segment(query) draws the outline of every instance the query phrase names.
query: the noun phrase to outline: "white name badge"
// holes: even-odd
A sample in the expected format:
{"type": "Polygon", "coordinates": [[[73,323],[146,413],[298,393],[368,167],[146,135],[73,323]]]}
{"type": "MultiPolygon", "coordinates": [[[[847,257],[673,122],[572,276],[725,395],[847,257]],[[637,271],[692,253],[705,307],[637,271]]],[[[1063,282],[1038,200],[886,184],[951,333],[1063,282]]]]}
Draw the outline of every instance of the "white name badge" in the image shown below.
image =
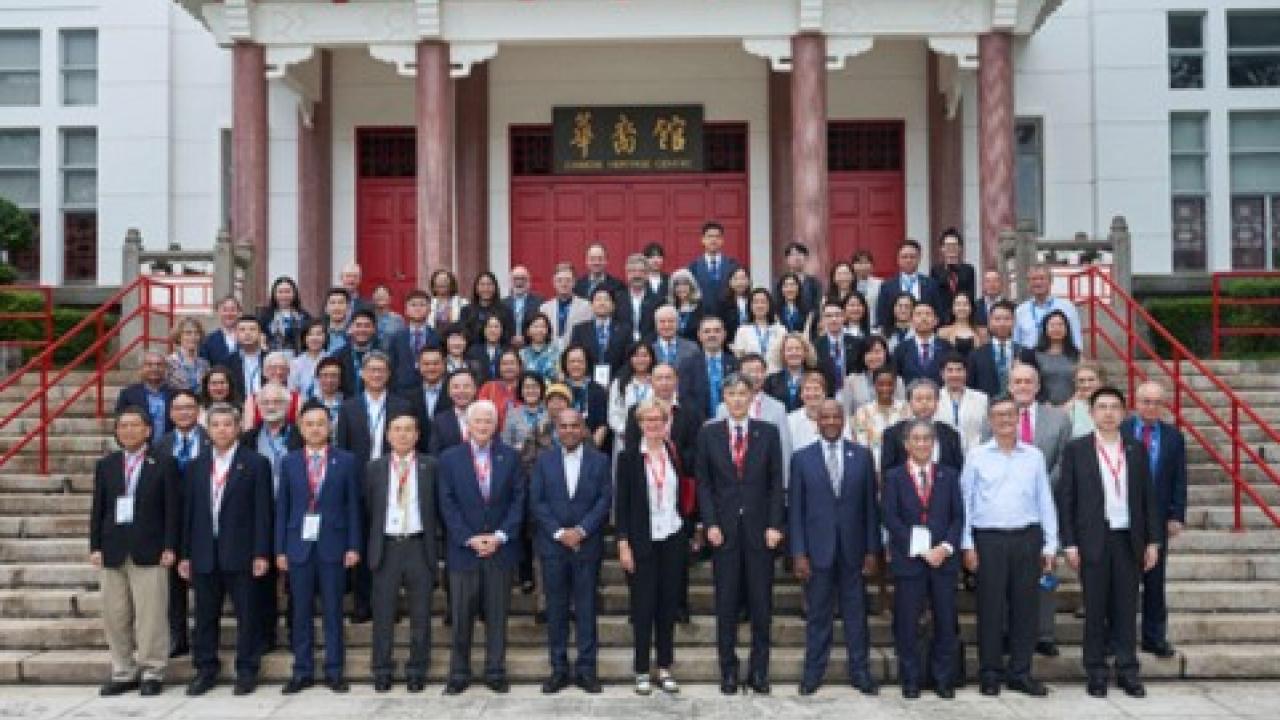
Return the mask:
{"type": "Polygon", "coordinates": [[[922,556],[928,552],[932,547],[930,530],[925,526],[921,526],[917,525],[912,527],[910,542],[909,557],[916,557],[922,556]]]}
{"type": "Polygon", "coordinates": [[[304,541],[314,541],[318,540],[321,522],[321,515],[314,513],[304,514],[301,536],[304,541]]]}
{"type": "Polygon", "coordinates": [[[387,521],[388,531],[393,534],[400,532],[401,526],[401,518],[400,513],[396,512],[391,514],[387,521]]]}
{"type": "Polygon", "coordinates": [[[133,496],[123,496],[116,499],[115,512],[115,521],[117,525],[132,524],[134,517],[134,509],[135,505],[133,496]]]}
{"type": "Polygon", "coordinates": [[[604,387],[608,387],[611,377],[611,369],[609,365],[605,364],[595,366],[594,371],[594,381],[604,387]]]}

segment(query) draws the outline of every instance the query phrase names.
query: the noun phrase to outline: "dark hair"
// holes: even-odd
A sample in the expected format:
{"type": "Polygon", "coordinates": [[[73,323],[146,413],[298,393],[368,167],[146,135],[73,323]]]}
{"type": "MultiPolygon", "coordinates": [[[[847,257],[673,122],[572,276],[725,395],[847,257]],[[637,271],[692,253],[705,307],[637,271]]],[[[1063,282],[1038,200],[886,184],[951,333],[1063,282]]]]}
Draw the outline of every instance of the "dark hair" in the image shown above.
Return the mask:
{"type": "Polygon", "coordinates": [[[727,276],[721,299],[723,303],[728,304],[736,302],[737,296],[732,286],[732,278],[740,272],[745,274],[747,278],[747,290],[746,295],[750,296],[752,289],[750,272],[745,266],[738,266],[727,276]]]}
{"type": "Polygon", "coordinates": [[[497,366],[500,368],[503,359],[509,356],[513,357],[516,361],[519,371],[517,376],[523,374],[523,362],[520,357],[518,349],[508,347],[500,350],[497,357],[497,366]]]}
{"type": "Polygon", "coordinates": [[[849,291],[857,290],[856,275],[850,262],[841,261],[834,264],[831,268],[828,275],[828,289],[826,295],[826,300],[834,300],[840,303],[843,309],[843,302],[849,291]],[[836,287],[835,280],[836,271],[842,267],[847,269],[854,278],[850,287],[847,291],[840,290],[836,287]]]}
{"type": "Polygon", "coordinates": [[[351,324],[354,324],[355,319],[366,318],[374,325],[376,331],[377,323],[377,318],[375,313],[371,310],[362,308],[362,309],[357,310],[351,314],[351,324]]]}
{"type": "Polygon", "coordinates": [[[346,302],[350,303],[350,295],[346,289],[341,287],[331,287],[326,293],[326,306],[329,300],[336,296],[341,296],[346,302]]]}
{"type": "Polygon", "coordinates": [[[911,293],[903,291],[895,295],[891,304],[890,310],[891,310],[890,314],[892,318],[892,310],[897,306],[899,302],[905,298],[911,303],[912,309],[919,303],[911,293]]]}
{"type": "Polygon", "coordinates": [[[450,296],[454,296],[458,295],[458,281],[456,276],[450,271],[446,269],[438,269],[431,274],[428,284],[428,293],[434,293],[435,281],[442,274],[448,279],[449,283],[448,291],[450,296]]]}
{"type": "Polygon", "coordinates": [[[281,284],[288,284],[292,289],[294,294],[293,309],[300,314],[305,312],[302,305],[302,297],[298,286],[295,280],[291,277],[282,275],[276,278],[271,286],[267,306],[269,315],[274,315],[274,313],[280,309],[276,299],[276,291],[281,284]]]}
{"type": "Polygon", "coordinates": [[[921,251],[921,247],[920,243],[915,240],[911,239],[905,239],[899,246],[898,250],[899,252],[904,248],[914,248],[918,253],[921,251]]]}
{"type": "Polygon", "coordinates": [[[1114,386],[1102,386],[1094,391],[1090,396],[1089,400],[1090,408],[1094,407],[1098,401],[1100,397],[1109,396],[1116,398],[1121,403],[1122,407],[1126,406],[1126,400],[1122,391],[1114,386]]]}
{"type": "Polygon", "coordinates": [[[170,398],[170,404],[179,397],[189,397],[199,403],[199,398],[196,392],[189,389],[185,388],[174,390],[170,398]]]}
{"type": "Polygon", "coordinates": [[[423,356],[429,352],[440,353],[442,360],[446,354],[444,348],[435,344],[424,344],[424,345],[417,355],[419,362],[423,356]]]}
{"type": "Polygon", "coordinates": [[[237,327],[240,323],[251,322],[257,326],[260,332],[264,331],[261,321],[254,315],[245,313],[241,315],[236,322],[237,327]]]}
{"type": "Polygon", "coordinates": [[[332,367],[337,368],[342,374],[344,370],[341,360],[333,356],[329,356],[322,359],[317,363],[313,372],[313,376],[318,377],[322,370],[332,367]]]}
{"type": "Polygon", "coordinates": [[[871,317],[870,308],[865,296],[856,288],[846,296],[843,305],[846,313],[850,300],[857,299],[863,308],[863,317],[859,324],[859,328],[863,337],[870,337],[871,333],[870,327],[871,317]]]}
{"type": "Polygon", "coordinates": [[[866,357],[873,347],[878,345],[882,348],[885,354],[885,361],[883,367],[887,367],[894,368],[893,356],[889,349],[888,341],[883,337],[879,335],[871,335],[865,339],[862,351],[857,359],[858,363],[858,372],[866,372],[866,357]]]}
{"type": "Polygon", "coordinates": [[[298,337],[298,344],[301,352],[306,353],[306,338],[308,334],[314,327],[320,327],[325,334],[325,345],[327,348],[328,340],[328,329],[327,318],[313,317],[304,322],[298,337]]]}
{"type": "Polygon", "coordinates": [[[524,334],[527,342],[529,331],[534,323],[540,320],[546,323],[547,327],[547,341],[550,342],[554,337],[554,325],[548,315],[540,311],[531,315],[527,321],[524,330],[524,334]]]}
{"type": "Polygon", "coordinates": [[[465,375],[470,378],[475,386],[479,387],[481,385],[478,374],[469,366],[465,366],[456,369],[449,373],[445,379],[445,387],[448,388],[454,378],[465,375]]]}
{"type": "Polygon", "coordinates": [[[580,352],[583,354],[585,360],[589,363],[590,355],[585,346],[579,343],[575,343],[567,346],[561,354],[560,359],[560,369],[562,374],[567,378],[569,374],[568,369],[568,359],[571,353],[580,352]]]}
{"type": "Polygon", "coordinates": [[[416,299],[421,299],[430,303],[431,297],[424,289],[416,288],[407,293],[405,300],[406,305],[410,301],[416,299]]]}
{"type": "Polygon", "coordinates": [[[889,376],[895,379],[895,382],[898,378],[898,374],[895,368],[887,363],[873,372],[872,379],[873,384],[883,376],[889,376]]]}
{"type": "Polygon", "coordinates": [[[649,358],[649,370],[650,374],[658,361],[656,353],[650,345],[642,340],[634,343],[627,349],[623,365],[618,375],[618,381],[620,392],[624,394],[634,378],[634,371],[632,362],[636,355],[642,352],[647,354],[649,358]]]}
{"type": "Polygon", "coordinates": [[[608,296],[610,300],[616,304],[616,301],[611,291],[602,283],[595,288],[591,293],[590,302],[593,303],[597,296],[602,293],[608,296]]]}
{"type": "Polygon", "coordinates": [[[939,367],[944,369],[949,365],[955,363],[967,368],[967,363],[964,357],[958,353],[953,351],[951,351],[942,356],[939,367]]]}
{"type": "Polygon", "coordinates": [[[648,258],[656,257],[660,256],[665,258],[665,251],[661,244],[654,242],[649,242],[643,249],[641,254],[648,258]]]}
{"type": "Polygon", "coordinates": [[[968,291],[962,290],[958,290],[951,299],[952,318],[954,322],[954,309],[955,301],[960,298],[963,297],[969,301],[970,305],[970,315],[969,320],[970,324],[976,325],[975,315],[974,310],[976,310],[976,304],[973,298],[968,291]]]}
{"type": "Polygon", "coordinates": [[[855,263],[860,260],[864,260],[867,262],[874,263],[874,258],[872,252],[866,249],[859,249],[854,252],[851,259],[851,263],[855,263]]]}
{"type": "Polygon", "coordinates": [[[993,396],[989,401],[988,406],[988,413],[990,413],[996,406],[1006,404],[1013,404],[1016,408],[1017,403],[1013,396],[1006,391],[993,396]]]}
{"type": "Polygon", "coordinates": [[[147,410],[142,407],[135,404],[131,404],[124,407],[116,413],[115,418],[117,423],[124,417],[129,415],[136,416],[148,429],[152,429],[152,420],[147,410]]]}
{"type": "Polygon", "coordinates": [[[939,245],[943,244],[947,238],[955,238],[959,244],[963,246],[963,238],[960,232],[956,227],[952,226],[943,230],[939,236],[939,245]]]}
{"type": "Polygon", "coordinates": [[[537,383],[539,390],[539,401],[545,400],[546,386],[546,381],[537,373],[529,371],[522,371],[517,381],[517,394],[523,403],[523,389],[526,383],[531,380],[537,383]]]}
{"type": "Polygon", "coordinates": [[[213,402],[209,395],[209,384],[212,377],[216,374],[220,374],[226,379],[229,389],[226,402],[238,408],[242,406],[244,400],[239,395],[236,382],[230,369],[223,365],[213,365],[206,373],[201,382],[201,388],[198,396],[198,400],[202,407],[206,407],[213,402]]]}
{"type": "Polygon", "coordinates": [[[803,243],[797,241],[793,241],[786,244],[783,250],[783,256],[785,257],[794,252],[798,252],[805,257],[809,257],[810,251],[808,247],[803,243]]]}
{"type": "Polygon", "coordinates": [[[761,296],[765,297],[768,302],[768,308],[766,312],[766,321],[771,324],[778,322],[778,316],[775,302],[771,292],[767,289],[757,287],[749,291],[748,298],[747,309],[750,323],[754,324],[756,320],[754,312],[751,307],[756,297],[761,296]]]}
{"type": "Polygon", "coordinates": [[[701,234],[704,235],[711,230],[719,230],[722,235],[724,234],[724,227],[719,221],[712,220],[704,222],[701,228],[701,234]]]}
{"type": "Polygon", "coordinates": [[[305,402],[298,412],[297,417],[299,422],[308,414],[316,410],[320,410],[324,412],[325,417],[327,421],[331,419],[329,413],[328,407],[323,403],[315,399],[310,399],[305,402]]]}
{"type": "Polygon", "coordinates": [[[1012,315],[1016,315],[1016,305],[1011,300],[1005,299],[1001,299],[994,304],[987,312],[988,322],[991,315],[995,313],[998,310],[1007,310],[1012,315]]]}
{"type": "Polygon", "coordinates": [[[418,417],[413,412],[402,408],[391,413],[388,417],[386,423],[386,428],[390,427],[391,423],[399,419],[407,418],[413,420],[416,429],[418,429],[418,417]]]}
{"type": "Polygon", "coordinates": [[[472,297],[472,303],[484,307],[499,304],[501,296],[501,286],[496,275],[491,270],[486,270],[478,273],[473,282],[472,297]],[[481,300],[479,293],[479,286],[482,279],[488,279],[492,281],[494,288],[494,294],[491,300],[486,303],[481,300]]]}
{"type": "Polygon", "coordinates": [[[1044,352],[1048,350],[1050,343],[1047,333],[1047,325],[1050,320],[1057,317],[1062,319],[1066,330],[1063,342],[1063,354],[1073,360],[1078,359],[1080,353],[1075,344],[1070,321],[1062,310],[1053,310],[1047,314],[1041,322],[1039,336],[1035,349],[1038,352],[1044,352]]]}
{"type": "Polygon", "coordinates": [[[804,295],[804,290],[803,281],[797,273],[791,272],[786,272],[779,277],[777,285],[779,294],[777,301],[777,306],[782,307],[785,302],[782,292],[783,285],[789,280],[794,280],[797,287],[796,307],[802,314],[806,314],[814,309],[808,306],[808,302],[804,295]]]}
{"type": "Polygon", "coordinates": [[[748,362],[758,363],[767,367],[767,363],[763,356],[758,353],[751,352],[753,353],[747,353],[739,358],[739,369],[748,362]]]}
{"type": "Polygon", "coordinates": [[[469,340],[465,328],[459,323],[451,323],[443,328],[440,332],[441,340],[442,344],[447,345],[448,339],[452,336],[461,336],[465,340],[469,340]]]}

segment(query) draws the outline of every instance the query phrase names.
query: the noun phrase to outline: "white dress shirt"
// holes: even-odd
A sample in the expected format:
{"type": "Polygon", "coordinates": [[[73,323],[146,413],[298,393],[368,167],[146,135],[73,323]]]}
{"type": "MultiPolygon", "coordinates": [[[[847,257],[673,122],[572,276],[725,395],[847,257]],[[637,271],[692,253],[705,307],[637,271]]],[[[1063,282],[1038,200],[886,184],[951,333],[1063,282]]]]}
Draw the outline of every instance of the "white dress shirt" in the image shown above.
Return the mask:
{"type": "Polygon", "coordinates": [[[661,494],[659,496],[657,481],[650,469],[647,449],[642,449],[649,507],[651,540],[655,542],[665,540],[680,530],[683,523],[678,511],[679,478],[668,454],[663,452],[665,463],[661,494]]]}
{"type": "Polygon", "coordinates": [[[1123,442],[1106,443],[1097,437],[1096,442],[1096,451],[1105,500],[1105,513],[1109,528],[1113,530],[1126,530],[1130,528],[1130,515],[1127,497],[1128,482],[1126,457],[1123,442]]]}
{"type": "Polygon", "coordinates": [[[225,454],[221,454],[215,449],[211,450],[213,459],[212,474],[210,481],[210,506],[211,510],[213,535],[216,539],[219,534],[219,520],[220,510],[225,491],[231,464],[234,458],[239,443],[234,443],[225,454]],[[215,478],[220,478],[222,482],[221,487],[215,482],[215,478]]]}
{"type": "Polygon", "coordinates": [[[386,424],[386,401],[387,395],[385,390],[380,398],[376,401],[366,392],[364,397],[367,414],[367,420],[369,427],[371,445],[370,460],[381,459],[383,451],[383,446],[386,424]]]}
{"type": "Polygon", "coordinates": [[[410,535],[423,532],[418,495],[418,486],[416,473],[417,465],[415,454],[411,453],[403,458],[392,454],[389,460],[387,504],[384,531],[385,535],[410,535]],[[406,507],[402,517],[400,506],[400,477],[407,462],[408,472],[405,482],[406,507]]]}

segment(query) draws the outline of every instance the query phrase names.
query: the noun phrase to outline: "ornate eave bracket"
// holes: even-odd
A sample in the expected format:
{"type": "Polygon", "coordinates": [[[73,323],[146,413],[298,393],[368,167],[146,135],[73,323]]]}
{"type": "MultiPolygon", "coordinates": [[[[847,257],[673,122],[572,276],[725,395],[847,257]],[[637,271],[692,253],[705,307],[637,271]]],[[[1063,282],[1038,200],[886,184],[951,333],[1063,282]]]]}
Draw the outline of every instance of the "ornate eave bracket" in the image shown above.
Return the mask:
{"type": "MultiPolygon", "coordinates": [[[[768,60],[772,69],[779,72],[790,72],[792,65],[790,36],[758,38],[744,38],[743,43],[744,50],[748,53],[768,60]]],[[[867,52],[874,46],[874,37],[867,35],[831,35],[826,37],[827,70],[832,71],[842,69],[847,59],[867,52]]]]}

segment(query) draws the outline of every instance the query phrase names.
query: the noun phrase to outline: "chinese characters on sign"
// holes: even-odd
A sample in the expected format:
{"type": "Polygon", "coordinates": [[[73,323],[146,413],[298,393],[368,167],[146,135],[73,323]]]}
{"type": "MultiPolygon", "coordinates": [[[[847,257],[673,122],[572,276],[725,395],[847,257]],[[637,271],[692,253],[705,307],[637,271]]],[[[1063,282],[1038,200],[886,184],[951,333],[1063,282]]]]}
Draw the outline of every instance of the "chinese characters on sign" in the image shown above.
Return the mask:
{"type": "Polygon", "coordinates": [[[553,112],[555,171],[561,173],[697,172],[703,169],[702,142],[703,108],[697,105],[678,106],[613,106],[557,107],[553,112]]]}

